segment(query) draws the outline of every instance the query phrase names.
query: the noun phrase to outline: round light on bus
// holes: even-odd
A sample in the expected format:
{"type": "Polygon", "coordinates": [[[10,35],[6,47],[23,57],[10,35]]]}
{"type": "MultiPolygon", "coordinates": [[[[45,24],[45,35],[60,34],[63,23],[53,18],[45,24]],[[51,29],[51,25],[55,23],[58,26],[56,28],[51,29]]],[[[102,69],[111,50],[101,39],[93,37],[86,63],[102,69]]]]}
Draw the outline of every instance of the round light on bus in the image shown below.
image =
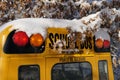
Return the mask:
{"type": "Polygon", "coordinates": [[[38,34],[33,34],[30,38],[30,44],[35,47],[40,47],[41,46],[43,42],[43,38],[41,34],[37,33],[38,34]]]}
{"type": "Polygon", "coordinates": [[[16,44],[18,46],[22,47],[26,45],[28,43],[28,39],[29,39],[26,33],[22,31],[19,31],[15,33],[12,38],[15,45],[16,44]]]}
{"type": "Polygon", "coordinates": [[[98,48],[102,48],[103,46],[103,40],[100,38],[98,38],[95,42],[96,47],[98,48]]]}
{"type": "Polygon", "coordinates": [[[106,40],[104,40],[103,45],[104,43],[104,48],[109,48],[110,46],[110,41],[106,40]]]}

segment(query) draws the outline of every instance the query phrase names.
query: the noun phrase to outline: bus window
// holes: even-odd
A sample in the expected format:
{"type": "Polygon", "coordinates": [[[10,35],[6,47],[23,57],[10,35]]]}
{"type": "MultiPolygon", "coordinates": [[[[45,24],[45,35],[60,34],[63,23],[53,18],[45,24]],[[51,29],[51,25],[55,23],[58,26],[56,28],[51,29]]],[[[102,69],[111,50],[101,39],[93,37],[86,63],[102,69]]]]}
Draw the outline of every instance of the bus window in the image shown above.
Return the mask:
{"type": "Polygon", "coordinates": [[[24,66],[20,66],[19,68],[19,72],[18,76],[19,74],[19,79],[17,80],[40,80],[40,75],[39,77],[40,73],[39,74],[40,70],[38,65],[22,65],[24,66]]]}
{"type": "Polygon", "coordinates": [[[82,62],[80,63],[64,63],[56,64],[52,69],[52,80],[92,80],[92,71],[90,63],[86,62],[82,62]]]}
{"type": "Polygon", "coordinates": [[[99,61],[99,79],[102,80],[108,80],[108,71],[107,67],[108,69],[107,62],[108,61],[101,60],[103,61],[99,61]]]}

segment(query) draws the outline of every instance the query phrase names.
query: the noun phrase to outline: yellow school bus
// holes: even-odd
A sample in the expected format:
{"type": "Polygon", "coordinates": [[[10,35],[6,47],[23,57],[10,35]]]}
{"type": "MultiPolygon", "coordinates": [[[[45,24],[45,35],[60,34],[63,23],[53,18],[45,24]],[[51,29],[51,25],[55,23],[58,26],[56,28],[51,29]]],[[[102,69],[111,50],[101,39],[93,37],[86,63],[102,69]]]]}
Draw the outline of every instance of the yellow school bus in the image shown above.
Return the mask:
{"type": "MultiPolygon", "coordinates": [[[[48,26],[46,30],[42,32],[46,32],[46,37],[44,37],[42,33],[35,31],[31,34],[27,34],[30,33],[26,31],[30,31],[28,30],[32,25],[27,26],[29,25],[27,24],[34,24],[33,22],[29,22],[27,19],[28,23],[24,21],[24,22],[20,21],[19,24],[14,21],[13,22],[3,26],[1,26],[0,39],[0,80],[114,80],[110,50],[110,38],[106,31],[104,29],[100,29],[98,30],[93,34],[88,31],[84,37],[83,39],[83,35],[79,32],[72,31],[69,27],[63,27],[59,26],[59,27],[52,26],[48,26]],[[19,25],[23,25],[19,27],[21,28],[16,28],[13,26],[17,26],[19,25]],[[25,31],[22,27],[22,26],[28,27],[25,31]],[[18,25],[13,25],[11,24],[15,23],[18,25]]],[[[31,30],[32,31],[37,26],[33,26],[31,30]]],[[[40,28],[38,28],[38,31],[39,31],[43,30],[40,28]]],[[[41,27],[41,25],[38,26],[41,27]]]]}

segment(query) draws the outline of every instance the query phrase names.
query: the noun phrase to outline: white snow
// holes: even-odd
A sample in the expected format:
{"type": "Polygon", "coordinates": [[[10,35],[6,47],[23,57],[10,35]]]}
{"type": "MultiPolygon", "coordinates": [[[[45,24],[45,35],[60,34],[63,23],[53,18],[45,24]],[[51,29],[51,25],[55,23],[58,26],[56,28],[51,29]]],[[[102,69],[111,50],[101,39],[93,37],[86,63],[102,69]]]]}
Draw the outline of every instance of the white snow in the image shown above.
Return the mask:
{"type": "Polygon", "coordinates": [[[100,30],[94,33],[96,38],[96,39],[101,38],[104,40],[109,40],[110,42],[110,37],[106,32],[106,30],[102,29],[98,29],[100,30]]]}
{"type": "Polygon", "coordinates": [[[120,30],[118,33],[118,37],[120,38],[120,30]]]}
{"type": "Polygon", "coordinates": [[[75,5],[80,5],[87,2],[87,0],[80,0],[76,2],[75,1],[75,5]]]}
{"type": "MultiPolygon", "coordinates": [[[[0,31],[1,31],[7,27],[11,25],[12,25],[12,28],[10,29],[11,31],[15,29],[17,29],[17,31],[24,31],[26,32],[28,36],[30,36],[35,33],[41,33],[42,37],[43,35],[45,40],[47,32],[48,31],[46,31],[48,27],[57,27],[64,28],[69,27],[74,31],[83,33],[84,32],[88,29],[92,29],[93,30],[97,28],[98,29],[100,28],[102,21],[102,19],[100,17],[100,12],[97,12],[97,13],[89,15],[90,16],[84,17],[83,18],[78,20],[77,19],[71,20],[59,19],[55,19],[39,18],[25,18],[12,21],[7,23],[0,27],[0,31]]],[[[113,9],[107,9],[107,8],[101,11],[107,11],[107,15],[108,13],[110,17],[113,18],[117,15],[118,15],[118,14],[120,11],[113,9]],[[113,16],[112,12],[112,10],[115,14],[113,16]]]]}
{"type": "Polygon", "coordinates": [[[18,31],[25,31],[29,37],[30,36],[32,35],[30,34],[37,33],[41,33],[42,37],[43,35],[45,39],[46,35],[46,32],[48,31],[46,31],[48,27],[62,27],[60,28],[64,27],[65,28],[66,27],[75,26],[74,23],[74,21],[69,20],[65,20],[53,19],[39,18],[22,18],[24,19],[20,19],[9,22],[6,24],[0,27],[4,28],[0,30],[2,30],[10,25],[14,26],[9,30],[11,31],[15,29],[18,31]]]}
{"type": "Polygon", "coordinates": [[[96,1],[96,0],[92,2],[92,4],[98,6],[100,9],[103,5],[102,2],[106,0],[104,0],[96,1]]]}

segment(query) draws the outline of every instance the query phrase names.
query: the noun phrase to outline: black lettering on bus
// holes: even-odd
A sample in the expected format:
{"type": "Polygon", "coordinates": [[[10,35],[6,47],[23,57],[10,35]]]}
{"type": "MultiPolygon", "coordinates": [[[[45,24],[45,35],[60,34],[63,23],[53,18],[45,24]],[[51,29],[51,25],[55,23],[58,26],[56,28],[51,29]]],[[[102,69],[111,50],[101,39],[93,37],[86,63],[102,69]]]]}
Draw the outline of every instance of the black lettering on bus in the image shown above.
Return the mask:
{"type": "Polygon", "coordinates": [[[56,33],[55,36],[55,41],[54,39],[55,43],[59,38],[59,34],[56,33]]]}
{"type": "MultiPolygon", "coordinates": [[[[62,34],[54,33],[56,34],[50,33],[49,34],[49,39],[50,41],[49,46],[52,50],[53,48],[53,46],[56,41],[60,39],[61,40],[65,40],[66,42],[66,46],[65,47],[66,49],[70,48],[70,42],[67,36],[67,34],[62,34]]],[[[86,37],[86,40],[79,45],[76,43],[80,43],[76,41],[75,43],[74,41],[75,47],[75,48],[80,49],[85,49],[83,48],[88,49],[92,49],[92,38],[90,37],[86,37]]]]}
{"type": "Polygon", "coordinates": [[[77,42],[75,42],[75,43],[75,48],[79,49],[78,48],[77,42]]]}
{"type": "Polygon", "coordinates": [[[85,45],[85,49],[88,49],[89,45],[89,38],[87,37],[86,36],[86,40],[84,44],[85,45]]]}
{"type": "Polygon", "coordinates": [[[60,40],[65,40],[65,35],[64,34],[60,34],[60,40]]]}
{"type": "Polygon", "coordinates": [[[84,49],[84,44],[83,41],[80,45],[80,49],[84,49]]]}
{"type": "Polygon", "coordinates": [[[51,32],[49,35],[49,39],[51,43],[49,43],[49,47],[52,49],[53,49],[54,41],[53,40],[54,36],[51,32]]]}
{"type": "Polygon", "coordinates": [[[87,48],[88,50],[88,40],[86,40],[84,44],[86,50],[87,48]]]}
{"type": "Polygon", "coordinates": [[[90,48],[88,49],[92,49],[92,42],[90,41],[92,41],[91,37],[86,37],[86,41],[82,42],[80,45],[80,49],[85,49],[83,48],[87,49],[90,48]]]}
{"type": "Polygon", "coordinates": [[[88,45],[89,49],[92,49],[92,41],[91,43],[92,40],[90,36],[88,39],[88,45]]]}
{"type": "Polygon", "coordinates": [[[69,38],[67,37],[67,33],[65,36],[66,45],[66,49],[68,49],[70,44],[69,43],[69,38]]]}

